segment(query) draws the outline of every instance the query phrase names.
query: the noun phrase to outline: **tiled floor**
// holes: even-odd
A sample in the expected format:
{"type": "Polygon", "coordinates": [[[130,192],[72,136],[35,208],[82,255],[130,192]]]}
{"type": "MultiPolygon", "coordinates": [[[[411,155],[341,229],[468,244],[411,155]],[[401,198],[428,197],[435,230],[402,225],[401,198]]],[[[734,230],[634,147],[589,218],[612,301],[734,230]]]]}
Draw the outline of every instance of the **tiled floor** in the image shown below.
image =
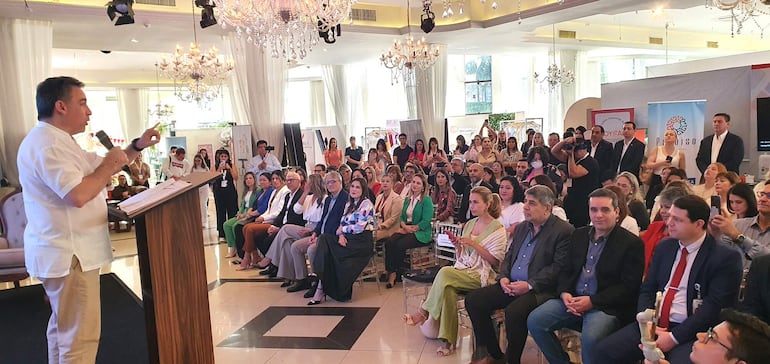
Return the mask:
{"type": "MultiPolygon", "coordinates": [[[[404,312],[402,286],[387,290],[381,285],[379,290],[373,281],[355,285],[352,302],[340,303],[331,300],[318,306],[308,307],[301,293],[288,293],[275,282],[267,282],[254,270],[239,272],[224,256],[227,252],[226,244],[218,244],[216,229],[203,229],[212,329],[216,362],[232,364],[245,363],[368,363],[469,363],[471,355],[471,330],[461,329],[457,352],[450,357],[439,357],[435,354],[440,342],[425,338],[417,328],[404,325],[401,319],[404,312]]],[[[115,259],[102,273],[114,272],[141,298],[140,279],[133,232],[112,234],[115,259]]],[[[524,362],[539,363],[537,350],[531,342],[525,351],[524,362]]],[[[36,280],[28,279],[23,284],[39,284],[36,280]]],[[[0,283],[0,289],[11,288],[10,284],[0,283]]],[[[214,220],[213,203],[209,219],[214,220]]]]}

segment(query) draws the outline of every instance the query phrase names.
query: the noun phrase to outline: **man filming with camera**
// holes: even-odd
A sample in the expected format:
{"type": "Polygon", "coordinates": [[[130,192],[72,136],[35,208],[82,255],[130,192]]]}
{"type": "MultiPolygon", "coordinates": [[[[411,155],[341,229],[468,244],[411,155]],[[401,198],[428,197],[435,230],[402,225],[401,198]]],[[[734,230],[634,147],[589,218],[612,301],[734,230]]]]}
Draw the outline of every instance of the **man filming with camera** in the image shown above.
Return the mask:
{"type": "Polygon", "coordinates": [[[280,170],[282,168],[280,162],[274,155],[269,153],[276,148],[268,145],[267,141],[263,140],[259,140],[257,143],[257,154],[252,158],[247,167],[247,171],[253,172],[255,176],[260,176],[263,172],[271,173],[276,170],[280,170]]]}

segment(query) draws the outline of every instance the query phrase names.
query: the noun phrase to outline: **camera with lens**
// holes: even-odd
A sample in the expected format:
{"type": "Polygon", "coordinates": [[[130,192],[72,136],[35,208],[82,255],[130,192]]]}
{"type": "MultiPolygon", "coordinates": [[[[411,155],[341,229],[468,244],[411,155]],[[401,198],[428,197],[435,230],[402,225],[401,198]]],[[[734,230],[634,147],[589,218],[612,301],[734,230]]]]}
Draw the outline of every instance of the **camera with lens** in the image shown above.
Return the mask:
{"type": "Polygon", "coordinates": [[[275,147],[273,146],[266,146],[266,151],[274,151],[275,149],[275,147]]]}

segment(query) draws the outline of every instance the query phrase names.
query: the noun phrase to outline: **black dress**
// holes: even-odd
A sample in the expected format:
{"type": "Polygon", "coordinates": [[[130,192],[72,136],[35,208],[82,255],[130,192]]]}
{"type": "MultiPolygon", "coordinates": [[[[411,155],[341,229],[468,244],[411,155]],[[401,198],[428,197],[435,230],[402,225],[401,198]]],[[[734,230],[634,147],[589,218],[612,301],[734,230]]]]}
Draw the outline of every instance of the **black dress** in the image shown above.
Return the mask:
{"type": "Polygon", "coordinates": [[[344,234],[347,240],[347,246],[343,247],[338,242],[338,235],[322,234],[317,241],[317,249],[313,266],[322,284],[323,291],[330,297],[339,302],[349,301],[352,297],[352,286],[369,262],[373,254],[373,237],[371,231],[367,230],[357,234],[344,234]]]}

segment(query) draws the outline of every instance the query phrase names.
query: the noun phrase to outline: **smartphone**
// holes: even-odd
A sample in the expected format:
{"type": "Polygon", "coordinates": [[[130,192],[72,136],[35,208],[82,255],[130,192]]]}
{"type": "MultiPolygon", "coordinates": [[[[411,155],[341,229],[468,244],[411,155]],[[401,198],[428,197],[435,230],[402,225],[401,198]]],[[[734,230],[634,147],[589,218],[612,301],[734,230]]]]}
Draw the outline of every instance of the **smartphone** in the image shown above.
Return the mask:
{"type": "Polygon", "coordinates": [[[721,204],[721,200],[720,196],[716,195],[715,196],[711,196],[711,202],[710,215],[709,219],[713,219],[716,216],[720,214],[721,204]]]}
{"type": "Polygon", "coordinates": [[[666,159],[667,162],[671,163],[673,159],[673,157],[671,156],[667,156],[666,159]]]}

